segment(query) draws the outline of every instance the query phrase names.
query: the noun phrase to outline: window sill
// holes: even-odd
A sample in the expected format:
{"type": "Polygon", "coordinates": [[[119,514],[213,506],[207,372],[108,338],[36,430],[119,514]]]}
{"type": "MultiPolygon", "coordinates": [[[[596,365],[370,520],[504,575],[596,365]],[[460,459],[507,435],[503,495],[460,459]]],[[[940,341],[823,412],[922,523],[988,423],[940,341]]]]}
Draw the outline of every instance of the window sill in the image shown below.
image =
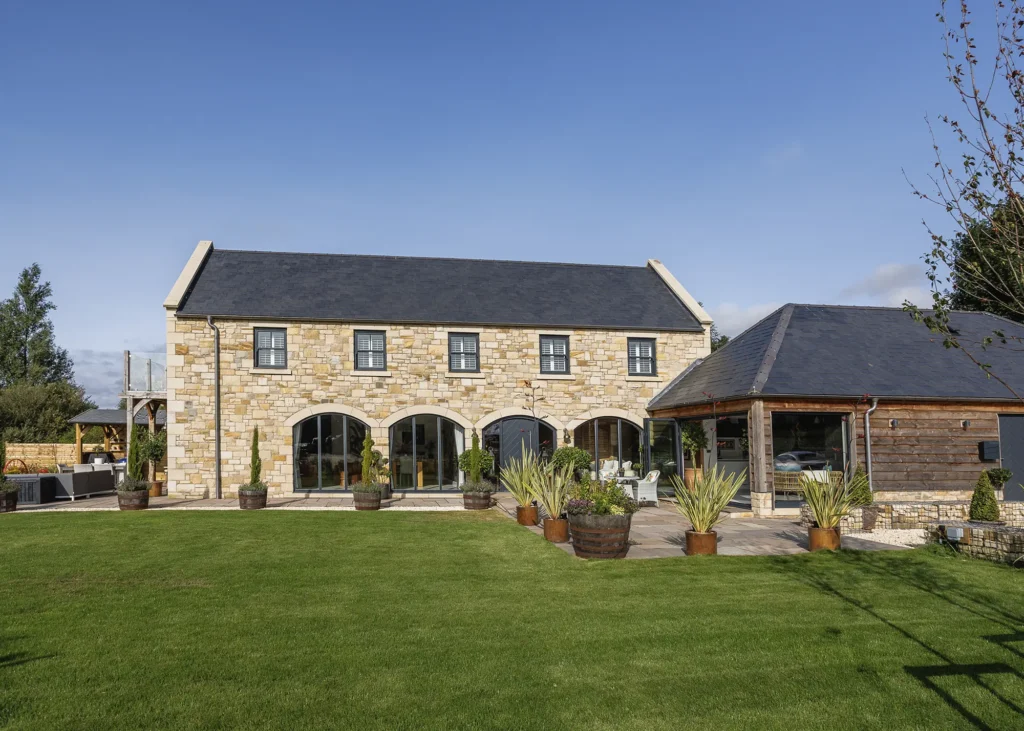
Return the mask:
{"type": "Polygon", "coordinates": [[[250,367],[249,373],[255,375],[291,375],[292,371],[291,368],[266,368],[250,367]]]}
{"type": "Polygon", "coordinates": [[[463,379],[483,379],[487,378],[487,374],[478,372],[446,372],[445,378],[454,380],[463,379]]]}
{"type": "Polygon", "coordinates": [[[374,378],[385,378],[393,376],[393,372],[389,371],[359,370],[351,370],[347,375],[355,377],[374,378]]]}
{"type": "Polygon", "coordinates": [[[563,374],[541,373],[543,374],[538,374],[534,377],[538,380],[575,380],[576,376],[572,374],[563,374]]]}
{"type": "Polygon", "coordinates": [[[658,381],[663,380],[658,376],[642,376],[632,375],[626,377],[626,381],[638,382],[647,382],[658,381]]]}

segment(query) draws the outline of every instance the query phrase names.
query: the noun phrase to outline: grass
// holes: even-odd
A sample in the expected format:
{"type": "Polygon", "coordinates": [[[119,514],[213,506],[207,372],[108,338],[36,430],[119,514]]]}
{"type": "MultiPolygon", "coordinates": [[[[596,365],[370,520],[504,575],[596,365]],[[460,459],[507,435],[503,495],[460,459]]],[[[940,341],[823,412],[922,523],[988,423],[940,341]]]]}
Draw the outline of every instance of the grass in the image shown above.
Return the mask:
{"type": "Polygon", "coordinates": [[[475,729],[884,728],[1020,728],[1024,718],[1024,575],[1021,571],[941,553],[940,549],[763,558],[719,557],[606,562],[579,562],[501,516],[453,513],[107,513],[0,516],[0,728],[471,728],[475,729]]]}

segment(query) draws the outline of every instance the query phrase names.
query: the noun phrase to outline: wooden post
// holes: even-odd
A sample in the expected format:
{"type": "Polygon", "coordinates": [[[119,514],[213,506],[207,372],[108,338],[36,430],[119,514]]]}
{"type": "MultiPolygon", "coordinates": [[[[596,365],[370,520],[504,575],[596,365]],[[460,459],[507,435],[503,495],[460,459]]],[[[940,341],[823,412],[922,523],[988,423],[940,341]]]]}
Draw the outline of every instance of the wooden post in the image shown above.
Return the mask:
{"type": "Polygon", "coordinates": [[[83,464],[82,442],[83,438],[82,424],[76,422],[75,427],[76,464],[83,464]]]}
{"type": "MultiPolygon", "coordinates": [[[[148,428],[150,436],[153,437],[156,433],[156,412],[157,408],[154,401],[151,400],[146,403],[146,407],[148,418],[148,428]]],[[[156,463],[151,460],[147,462],[147,477],[152,482],[155,478],[156,463]]]]}
{"type": "Polygon", "coordinates": [[[110,452],[111,450],[110,426],[103,426],[104,444],[104,452],[110,452]]]}
{"type": "Polygon", "coordinates": [[[764,496],[769,490],[767,478],[765,421],[764,404],[760,399],[751,403],[748,419],[749,449],[750,459],[750,486],[752,501],[752,507],[755,513],[764,512],[765,508],[771,511],[771,503],[770,498],[766,500],[764,496]]]}

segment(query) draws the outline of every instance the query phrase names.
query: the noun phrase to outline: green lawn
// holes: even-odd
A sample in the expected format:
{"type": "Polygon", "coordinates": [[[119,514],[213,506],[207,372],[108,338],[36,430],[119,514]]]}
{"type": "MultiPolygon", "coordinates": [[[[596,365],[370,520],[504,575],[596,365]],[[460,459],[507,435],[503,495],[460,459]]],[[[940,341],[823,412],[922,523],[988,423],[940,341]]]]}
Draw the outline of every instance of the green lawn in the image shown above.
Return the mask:
{"type": "Polygon", "coordinates": [[[677,729],[684,728],[1022,728],[1024,718],[1024,572],[929,550],[911,552],[599,562],[580,562],[502,517],[469,513],[211,512],[0,515],[0,728],[495,728],[677,729]]]}

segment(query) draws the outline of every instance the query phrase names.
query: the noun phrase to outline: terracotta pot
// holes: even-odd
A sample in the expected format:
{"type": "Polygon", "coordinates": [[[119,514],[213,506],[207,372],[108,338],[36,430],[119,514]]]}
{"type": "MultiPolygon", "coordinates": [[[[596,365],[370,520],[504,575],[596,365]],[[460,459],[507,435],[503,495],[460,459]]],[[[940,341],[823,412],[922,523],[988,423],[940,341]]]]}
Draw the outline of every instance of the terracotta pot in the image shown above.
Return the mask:
{"type": "Polygon", "coordinates": [[[521,525],[528,526],[537,526],[539,522],[538,506],[517,506],[516,513],[517,522],[521,525]]]}
{"type": "Polygon", "coordinates": [[[163,488],[163,481],[155,481],[151,483],[148,493],[149,497],[158,497],[162,496],[163,488]]]}
{"type": "Polygon", "coordinates": [[[717,541],[718,537],[715,531],[704,533],[691,530],[685,532],[686,547],[685,550],[686,555],[717,555],[717,541]]]}
{"type": "Polygon", "coordinates": [[[625,557],[629,548],[629,533],[631,522],[631,515],[571,515],[569,519],[573,549],[576,556],[582,558],[608,559],[625,557]]]}
{"type": "Polygon", "coordinates": [[[358,511],[379,510],[381,502],[381,493],[367,493],[357,492],[353,494],[355,509],[358,511]]]}
{"type": "Polygon", "coordinates": [[[19,493],[15,489],[15,491],[0,492],[0,513],[15,512],[17,508],[18,497],[19,493]]]}
{"type": "Polygon", "coordinates": [[[701,468],[694,468],[688,467],[684,469],[684,483],[687,488],[692,491],[694,488],[696,476],[703,473],[701,468]]]}
{"type": "Polygon", "coordinates": [[[264,509],[267,504],[267,491],[261,490],[260,491],[239,489],[238,493],[240,509],[247,510],[264,509]]]}
{"type": "Polygon", "coordinates": [[[126,511],[143,510],[148,508],[149,500],[149,491],[146,489],[134,491],[117,491],[119,510],[126,511]]]}
{"type": "Polygon", "coordinates": [[[840,532],[838,528],[829,528],[809,527],[809,551],[830,550],[839,550],[841,543],[840,532]]]}
{"type": "Polygon", "coordinates": [[[543,522],[543,531],[545,539],[550,542],[559,543],[564,543],[569,541],[569,524],[567,519],[561,519],[545,518],[543,522]]]}
{"type": "Polygon", "coordinates": [[[488,510],[491,506],[491,493],[463,493],[464,503],[464,509],[469,510],[488,510]]]}

